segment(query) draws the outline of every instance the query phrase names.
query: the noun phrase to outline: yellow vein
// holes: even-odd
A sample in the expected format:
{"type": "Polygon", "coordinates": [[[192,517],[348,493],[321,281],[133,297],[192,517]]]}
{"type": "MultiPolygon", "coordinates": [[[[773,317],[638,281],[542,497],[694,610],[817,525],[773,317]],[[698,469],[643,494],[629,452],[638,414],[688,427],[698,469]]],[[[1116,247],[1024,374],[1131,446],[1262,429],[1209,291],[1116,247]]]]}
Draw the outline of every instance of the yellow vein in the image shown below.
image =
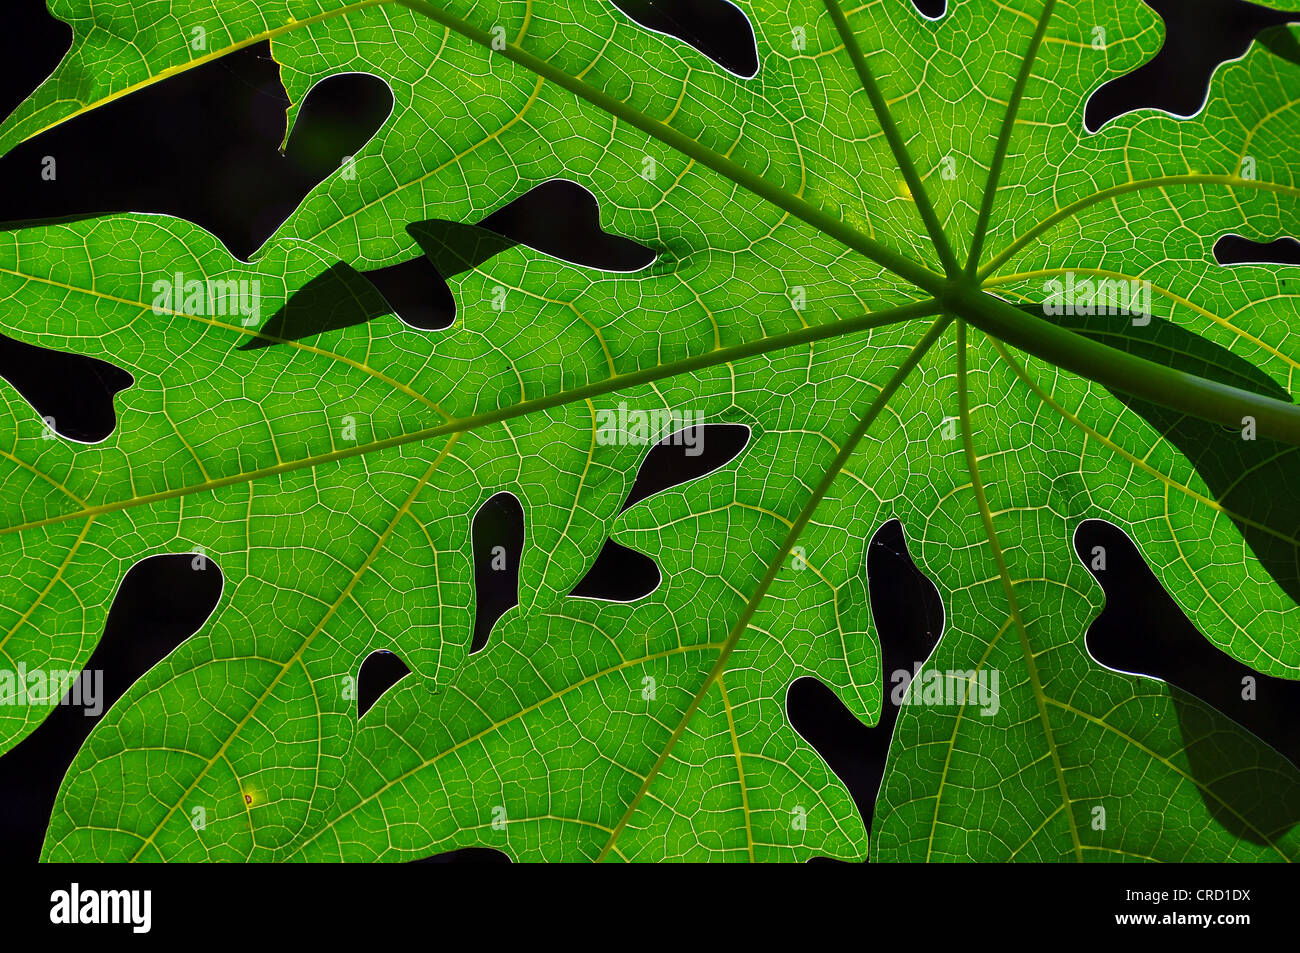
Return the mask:
{"type": "Polygon", "coordinates": [[[1029,243],[1058,223],[1077,214],[1087,207],[1128,193],[1146,189],[1182,185],[1222,185],[1228,187],[1256,189],[1300,197],[1300,188],[1275,184],[1256,180],[1247,180],[1231,175],[1187,174],[1138,180],[1107,188],[1072,203],[1054,213],[1017,238],[978,272],[978,276],[982,281],[1029,243]]]}
{"type": "Polygon", "coordinates": [[[329,606],[310,633],[306,634],[297,649],[281,668],[262,693],[249,707],[248,711],[232,728],[217,752],[197,774],[194,780],[162,818],[131,859],[136,860],[164,827],[173,814],[180,808],[217,761],[225,758],[229,747],[290,670],[296,665],[300,665],[308,647],[354,590],[359,581],[386,546],[389,538],[441,463],[452,450],[459,438],[459,434],[453,434],[416,483],[361,564],[354,572],[334,603],[329,606]]]}
{"type": "Polygon", "coordinates": [[[1300,546],[1300,540],[1267,525],[1248,518],[1230,509],[1219,502],[1180,483],[1127,450],[1108,437],[1089,425],[1062,405],[1044,388],[1030,377],[1026,369],[996,340],[990,339],[990,343],[1013,372],[1038,398],[1041,402],[1092,439],[1165,485],[1187,496],[1194,501],[1229,517],[1233,520],[1288,543],[1293,547],[1300,546]]]}
{"type": "Polygon", "coordinates": [[[714,665],[693,697],[639,790],[629,803],[613,834],[596,860],[601,861],[609,854],[622,831],[630,821],[711,687],[725,672],[729,658],[807,524],[872,423],[951,321],[949,316],[941,315],[909,353],[900,366],[881,389],[840,451],[833,460],[791,527],[763,577],[743,608],[714,665]]]}
{"type": "MultiPolygon", "coordinates": [[[[927,843],[925,862],[930,863],[939,819],[941,800],[946,786],[957,737],[964,715],[969,703],[969,695],[958,710],[954,721],[953,730],[946,748],[944,763],[934,798],[934,811],[930,833],[927,843]]],[[[994,648],[1014,621],[1014,616],[1009,615],[1006,621],[987,645],[982,656],[974,670],[977,673],[982,670],[994,648]]]]}
{"type": "Polygon", "coordinates": [[[1001,173],[1014,129],[1016,116],[1055,5],[1055,0],[1047,0],[1038,21],[1027,52],[1022,61],[1009,104],[1005,112],[982,200],[965,271],[972,276],[976,275],[979,258],[987,232],[1001,173]]]}
{"type": "Polygon", "coordinates": [[[965,323],[958,321],[957,384],[959,411],[959,427],[962,433],[963,447],[977,505],[987,538],[1019,636],[1027,673],[1052,761],[1061,798],[1064,805],[1076,858],[1082,860],[1079,836],[1063,771],[1046,706],[1046,700],[1025,625],[1003,551],[997,537],[982,480],[979,474],[972,433],[967,375],[966,334],[965,323]]]}
{"type": "Polygon", "coordinates": [[[385,783],[375,791],[363,797],[346,810],[332,818],[310,837],[294,848],[294,855],[300,855],[306,847],[351,814],[421,771],[454,754],[551,703],[556,701],[601,679],[637,666],[694,652],[718,650],[721,646],[715,642],[697,645],[685,645],[628,660],[598,671],[520,709],[440,751],[385,783]]]}
{"type": "Polygon", "coordinates": [[[299,20],[292,19],[284,25],[257,33],[226,46],[218,48],[186,62],[168,67],[142,81],[130,84],[89,103],[82,104],[79,108],[47,124],[24,136],[20,142],[25,142],[51,129],[139,90],[147,88],[163,80],[188,71],[220,58],[230,53],[285,34],[297,28],[307,27],[332,18],[349,14],[373,6],[377,6],[391,0],[361,0],[357,2],[299,20]]]}
{"type": "MultiPolygon", "coordinates": [[[[1046,269],[1003,275],[985,282],[983,286],[988,287],[1034,278],[1068,274],[1071,270],[1077,275],[1089,275],[1097,277],[1106,277],[1128,281],[1146,281],[1152,291],[1213,321],[1239,337],[1267,351],[1295,368],[1300,368],[1300,363],[1267,342],[1235,326],[1230,319],[1223,318],[1190,300],[1146,279],[1109,269],[1097,268],[1078,268],[1074,269],[1046,269]]],[[[1010,292],[1028,301],[1031,296],[1010,292]]]]}
{"type": "Polygon", "coordinates": [[[855,331],[881,327],[934,313],[936,303],[927,301],[883,310],[854,318],[798,330],[714,351],[640,371],[626,373],[568,391],[528,400],[493,411],[451,420],[443,424],[217,479],[44,517],[0,528],[0,536],[81,517],[113,512],[248,482],[305,468],[311,468],[448,434],[465,432],[518,417],[659,379],[855,331]]]}
{"type": "Polygon", "coordinates": [[[98,291],[92,288],[82,287],[0,266],[0,274],[7,274],[20,279],[57,287],[76,294],[80,294],[171,317],[179,317],[275,344],[279,344],[339,361],[380,380],[397,390],[427,405],[443,416],[447,416],[438,405],[406,384],[391,378],[381,372],[351,358],[298,341],[276,337],[265,332],[227,323],[207,316],[156,308],[151,304],[98,291]]]}
{"type": "Polygon", "coordinates": [[[755,862],[754,847],[754,840],[751,821],[751,810],[749,804],[748,793],[743,764],[743,757],[733,715],[733,711],[727,695],[723,678],[719,676],[717,683],[727,720],[737,772],[738,781],[741,798],[741,804],[745,825],[746,840],[749,862],[755,862]]]}
{"type": "Polygon", "coordinates": [[[824,0],[826,8],[844,45],[906,183],[917,210],[929,234],[948,276],[956,276],[959,272],[956,259],[929,197],[891,112],[842,9],[837,0],[824,0]]]}
{"type": "Polygon", "coordinates": [[[1244,816],[1231,804],[1218,795],[1210,786],[1202,782],[1176,765],[1167,758],[1104,720],[1069,704],[1049,697],[1047,703],[1095,724],[1112,733],[1128,744],[1169,768],[1204,794],[1212,798],[1258,835],[1287,862],[1291,862],[1291,858],[1286,855],[1268,833],[1260,830],[1244,816]]]}
{"type": "Polygon", "coordinates": [[[30,605],[0,642],[0,652],[17,631],[25,624],[32,613],[43,601],[61,578],[64,572],[85,539],[91,526],[94,522],[94,517],[89,517],[77,538],[69,548],[64,560],[57,568],[45,587],[35,598],[30,605]]]}

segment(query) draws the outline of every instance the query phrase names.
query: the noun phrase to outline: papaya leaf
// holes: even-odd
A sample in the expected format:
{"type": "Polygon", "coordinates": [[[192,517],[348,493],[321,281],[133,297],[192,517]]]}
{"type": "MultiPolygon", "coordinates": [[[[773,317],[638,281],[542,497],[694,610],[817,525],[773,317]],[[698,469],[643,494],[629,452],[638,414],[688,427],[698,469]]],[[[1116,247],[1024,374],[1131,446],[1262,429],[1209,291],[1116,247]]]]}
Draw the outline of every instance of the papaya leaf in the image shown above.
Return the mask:
{"type": "MultiPolygon", "coordinates": [[[[50,0],[75,37],[61,65],[0,128],[0,151],[227,53],[268,39],[290,100],[286,138],[308,89],[331,74],[364,71],[389,84],[394,111],[372,140],[312,192],[248,263],[235,259],[209,232],[181,219],[128,214],[17,226],[0,234],[0,322],[15,341],[110,361],[134,380],[114,396],[116,428],[93,445],[59,438],[16,389],[0,389],[0,667],[75,671],[92,655],[119,580],[148,555],[200,552],[226,580],[213,617],[122,695],[91,733],[62,782],[43,847],[44,860],[409,860],[464,847],[498,848],[514,860],[866,860],[923,860],[1295,859],[1300,835],[1275,805],[1300,791],[1297,768],[1224,715],[1161,682],[1104,668],[1084,646],[1103,591],[1071,547],[1079,523],[1102,518],[1126,531],[1185,615],[1221,651],[1266,676],[1300,678],[1293,480],[1296,277],[1284,265],[1219,265],[1212,248],[1227,233],[1261,241],[1297,235],[1300,67],[1258,43],[1213,73],[1206,105],[1187,119],[1144,109],[1086,130],[1089,94],[1155,57],[1165,36],[1161,18],[1138,0],[966,0],[929,20],[908,1],[742,0],[758,60],[693,48],[694,25],[658,32],[605,0],[146,0],[132,5],[50,0]],[[870,834],[845,787],[787,718],[786,692],[798,677],[818,678],[865,724],[879,721],[894,672],[884,671],[865,572],[868,541],[893,518],[944,603],[944,633],[927,665],[943,674],[900,707],[870,834]],[[591,267],[475,224],[554,179],[578,184],[595,198],[598,231],[654,253],[640,270],[591,267]],[[525,528],[509,602],[477,652],[474,515],[503,492],[518,500],[525,528]],[[623,507],[651,446],[712,423],[748,428],[748,440],[720,466],[623,507]],[[412,261],[447,287],[455,318],[420,329],[401,322],[370,275],[412,261]],[[573,595],[610,542],[654,562],[659,583],[630,601],[573,595]],[[409,668],[360,713],[355,687],[362,662],[383,650],[409,668]]],[[[33,732],[49,706],[0,706],[0,753],[33,732]]]]}

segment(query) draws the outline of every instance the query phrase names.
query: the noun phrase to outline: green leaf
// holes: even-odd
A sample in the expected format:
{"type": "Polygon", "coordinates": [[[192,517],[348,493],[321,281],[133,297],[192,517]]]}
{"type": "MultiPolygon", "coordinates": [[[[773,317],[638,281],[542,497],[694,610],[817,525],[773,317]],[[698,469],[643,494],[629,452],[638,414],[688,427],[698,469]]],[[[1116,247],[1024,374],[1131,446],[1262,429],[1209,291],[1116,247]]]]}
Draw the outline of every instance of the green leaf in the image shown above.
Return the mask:
{"type": "MultiPolygon", "coordinates": [[[[913,703],[902,709],[876,814],[872,859],[1293,859],[1300,837],[1267,806],[1300,797],[1296,768],[1225,717],[1161,683],[1099,667],[1082,643],[1102,595],[1071,549],[1078,522],[1105,517],[1130,534],[1181,607],[1213,643],[1263,673],[1298,678],[1295,520],[1258,502],[1283,495],[1300,438],[1300,410],[1292,402],[1294,293],[1282,266],[1218,266],[1210,251],[1219,235],[1296,235],[1296,68],[1259,47],[1216,73],[1207,107],[1191,120],[1140,111],[1087,135],[1081,121],[1087,93],[1156,53],[1160,21],[1140,3],[960,2],[933,23],[901,0],[866,5],[746,3],[761,54],[758,76],[741,81],[683,43],[640,28],[607,2],[150,3],[104,8],[68,0],[51,5],[75,30],[71,54],[0,130],[0,149],[223,53],[269,38],[293,104],[322,76],[369,71],[393,88],[394,112],[354,166],[319,185],[248,265],[186,221],[131,215],[19,228],[0,234],[0,300],[13,337],[113,360],[136,379],[116,400],[118,429],[95,446],[42,439],[44,423],[13,390],[3,394],[0,665],[66,669],[90,657],[118,579],[142,556],[204,548],[227,582],[210,622],[129,690],[91,734],[61,787],[42,856],[49,860],[402,860],[471,844],[496,846],[518,860],[865,859],[868,836],[846,790],[786,718],[785,689],[803,674],[821,678],[865,722],[879,718],[885,681],[865,583],[865,546],[878,526],[896,516],[945,603],[946,629],[932,667],[999,673],[998,711],[913,703]],[[407,225],[435,219],[469,224],[553,177],[575,180],[598,197],[602,228],[656,249],[656,263],[633,276],[588,270],[516,245],[451,278],[458,319],[446,332],[417,333],[390,316],[288,341],[232,317],[157,306],[154,282],[172,277],[258,282],[267,316],[339,262],[365,271],[422,254],[407,225]],[[749,426],[747,448],[724,468],[620,511],[647,448],[600,440],[602,414],[621,405],[749,426]],[[508,490],[526,515],[518,600],[475,655],[471,521],[483,502],[508,490]],[[1150,281],[1158,323],[1056,321],[1040,307],[1047,280],[1069,273],[1150,281]],[[569,596],[609,538],[654,558],[664,580],[651,595],[624,605],[569,596]],[[413,670],[359,721],[347,687],[371,650],[394,650],[413,670]],[[1259,447],[1190,446],[1179,427],[1239,426],[1255,417],[1259,447]],[[1253,481],[1244,504],[1232,469],[1253,481]]],[[[0,751],[28,735],[45,711],[0,708],[0,751]]]]}

